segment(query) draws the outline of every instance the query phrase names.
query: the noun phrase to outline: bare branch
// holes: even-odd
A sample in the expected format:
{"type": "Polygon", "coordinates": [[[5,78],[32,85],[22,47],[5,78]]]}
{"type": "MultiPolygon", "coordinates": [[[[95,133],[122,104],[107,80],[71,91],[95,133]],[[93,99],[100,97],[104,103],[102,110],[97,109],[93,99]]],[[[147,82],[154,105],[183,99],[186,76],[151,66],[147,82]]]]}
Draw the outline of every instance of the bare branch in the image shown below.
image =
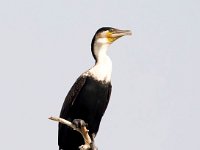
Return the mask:
{"type": "Polygon", "coordinates": [[[87,130],[86,126],[82,126],[79,128],[77,127],[71,122],[62,118],[56,117],[49,117],[48,119],[58,122],[59,122],[66,125],[70,127],[74,130],[78,131],[80,134],[81,132],[81,134],[84,139],[85,144],[80,146],[79,149],[82,150],[91,150],[94,148],[91,148],[92,143],[93,144],[91,139],[88,133],[90,131],[88,130],[87,130]]]}
{"type": "Polygon", "coordinates": [[[59,122],[66,125],[79,132],[80,134],[81,132],[79,128],[75,128],[77,127],[72,123],[69,121],[62,118],[56,117],[52,117],[52,116],[47,119],[49,119],[54,121],[59,122]]]}

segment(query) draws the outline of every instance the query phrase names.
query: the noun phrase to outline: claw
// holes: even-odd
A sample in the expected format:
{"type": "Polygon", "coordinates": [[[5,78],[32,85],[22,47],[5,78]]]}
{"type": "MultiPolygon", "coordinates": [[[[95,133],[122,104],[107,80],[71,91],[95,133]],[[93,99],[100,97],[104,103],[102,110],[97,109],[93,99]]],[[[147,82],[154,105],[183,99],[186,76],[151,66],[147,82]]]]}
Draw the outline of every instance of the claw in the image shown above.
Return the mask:
{"type": "Polygon", "coordinates": [[[82,127],[87,127],[87,123],[84,122],[86,121],[79,119],[75,119],[71,122],[77,127],[75,128],[79,128],[80,129],[82,127]]]}

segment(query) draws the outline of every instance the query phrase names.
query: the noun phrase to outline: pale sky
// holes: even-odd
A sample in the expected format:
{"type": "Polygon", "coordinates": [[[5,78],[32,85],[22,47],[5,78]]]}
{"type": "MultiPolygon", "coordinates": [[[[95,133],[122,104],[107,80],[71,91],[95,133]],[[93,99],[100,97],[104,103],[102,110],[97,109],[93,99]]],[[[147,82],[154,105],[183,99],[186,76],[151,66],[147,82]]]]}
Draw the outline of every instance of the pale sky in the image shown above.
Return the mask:
{"type": "Polygon", "coordinates": [[[200,150],[200,79],[200,59],[200,0],[169,0],[165,1],[155,0],[150,1],[146,0],[126,0],[119,2],[112,0],[91,1],[87,0],[71,2],[64,0],[36,0],[32,1],[26,0],[8,0],[0,2],[0,91],[0,116],[1,120],[0,131],[0,150],[10,149],[25,150],[57,150],[57,124],[47,119],[51,115],[58,116],[65,97],[78,76],[94,64],[90,49],[90,44],[93,36],[97,29],[103,26],[110,26],[121,29],[130,29],[134,34],[130,37],[124,37],[115,42],[109,49],[109,55],[113,62],[112,84],[113,88],[110,103],[101,123],[100,129],[96,139],[96,143],[100,150],[190,150],[200,150]]]}

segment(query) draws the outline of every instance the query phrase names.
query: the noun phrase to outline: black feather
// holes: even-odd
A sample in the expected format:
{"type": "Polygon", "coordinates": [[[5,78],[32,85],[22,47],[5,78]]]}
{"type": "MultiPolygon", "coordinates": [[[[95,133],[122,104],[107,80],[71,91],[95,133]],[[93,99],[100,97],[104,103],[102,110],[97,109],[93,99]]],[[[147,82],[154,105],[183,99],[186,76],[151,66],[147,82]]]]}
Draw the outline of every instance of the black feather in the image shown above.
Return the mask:
{"type": "MultiPolygon", "coordinates": [[[[89,133],[90,137],[93,134],[97,134],[102,117],[107,107],[109,100],[111,92],[112,87],[110,82],[108,83],[98,81],[93,78],[94,77],[88,76],[80,76],[72,87],[67,96],[63,104],[63,106],[61,110],[60,117],[66,119],[70,121],[72,121],[75,119],[81,119],[85,121],[88,125],[89,133]]],[[[59,132],[58,141],[60,149],[67,150],[77,150],[80,145],[84,144],[84,142],[83,138],[80,133],[74,131],[70,128],[65,125],[59,123],[59,132]]]]}

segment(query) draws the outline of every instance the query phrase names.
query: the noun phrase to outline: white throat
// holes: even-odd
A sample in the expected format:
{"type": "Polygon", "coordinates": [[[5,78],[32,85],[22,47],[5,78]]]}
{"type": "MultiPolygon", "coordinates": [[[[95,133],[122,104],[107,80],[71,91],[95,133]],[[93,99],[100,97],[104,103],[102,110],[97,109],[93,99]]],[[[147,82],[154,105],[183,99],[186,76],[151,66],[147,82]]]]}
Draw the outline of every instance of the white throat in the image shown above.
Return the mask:
{"type": "Polygon", "coordinates": [[[110,82],[111,78],[112,68],[112,64],[111,60],[107,54],[107,51],[110,44],[95,43],[94,46],[94,54],[96,58],[96,62],[94,66],[90,69],[88,71],[89,74],[96,79],[100,81],[110,82]]]}

